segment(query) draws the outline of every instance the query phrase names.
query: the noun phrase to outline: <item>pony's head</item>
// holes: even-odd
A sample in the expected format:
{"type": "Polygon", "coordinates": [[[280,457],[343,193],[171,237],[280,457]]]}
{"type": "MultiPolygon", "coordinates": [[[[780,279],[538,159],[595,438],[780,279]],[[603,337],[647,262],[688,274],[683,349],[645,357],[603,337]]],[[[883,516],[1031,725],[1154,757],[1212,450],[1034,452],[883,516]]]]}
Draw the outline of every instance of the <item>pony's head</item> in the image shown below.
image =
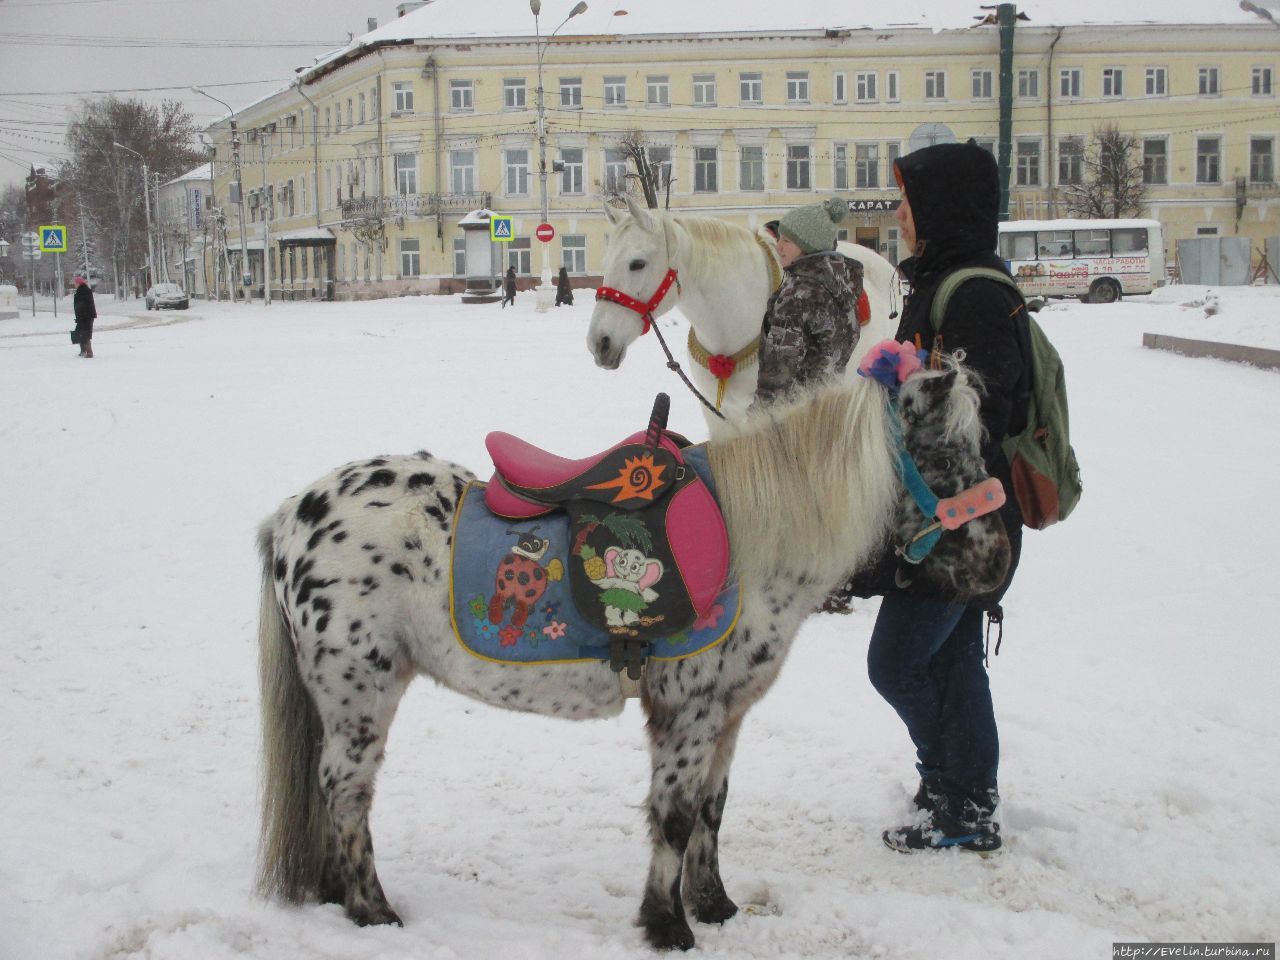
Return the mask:
{"type": "MultiPolygon", "coordinates": [[[[642,303],[648,302],[659,288],[669,268],[676,266],[677,241],[666,219],[661,213],[643,208],[628,195],[626,199],[629,213],[624,214],[605,202],[604,209],[612,228],[608,237],[604,261],[602,287],[612,288],[642,303]]],[[[629,307],[601,298],[596,302],[588,332],[588,346],[599,367],[618,369],[630,344],[647,329],[642,315],[629,307]]],[[[674,286],[653,309],[654,316],[660,316],[672,307],[678,295],[674,286]]]]}

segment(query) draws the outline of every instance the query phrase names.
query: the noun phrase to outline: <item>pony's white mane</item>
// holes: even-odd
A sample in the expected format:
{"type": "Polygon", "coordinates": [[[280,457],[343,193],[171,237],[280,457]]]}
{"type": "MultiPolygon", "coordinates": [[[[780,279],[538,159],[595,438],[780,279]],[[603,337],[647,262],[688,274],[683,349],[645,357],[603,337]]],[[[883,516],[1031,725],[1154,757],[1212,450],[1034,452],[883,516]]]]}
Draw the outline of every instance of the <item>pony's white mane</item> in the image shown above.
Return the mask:
{"type": "Polygon", "coordinates": [[[873,554],[883,543],[893,521],[898,490],[897,457],[889,426],[886,394],[879,384],[862,379],[824,385],[789,402],[754,411],[724,439],[710,443],[709,456],[728,528],[735,569],[747,590],[761,590],[780,570],[801,573],[821,590],[829,589],[873,554]]]}

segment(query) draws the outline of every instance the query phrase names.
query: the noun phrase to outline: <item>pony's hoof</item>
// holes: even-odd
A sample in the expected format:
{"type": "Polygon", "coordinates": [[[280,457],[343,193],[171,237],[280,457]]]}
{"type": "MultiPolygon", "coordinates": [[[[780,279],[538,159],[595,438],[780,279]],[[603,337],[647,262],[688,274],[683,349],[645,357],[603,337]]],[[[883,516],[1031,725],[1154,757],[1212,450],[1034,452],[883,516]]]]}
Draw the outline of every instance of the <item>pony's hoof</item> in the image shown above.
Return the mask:
{"type": "Polygon", "coordinates": [[[704,903],[700,902],[694,905],[694,915],[698,922],[708,924],[722,924],[736,915],[739,907],[726,895],[722,893],[719,896],[704,903]]]}
{"type": "Polygon", "coordinates": [[[358,926],[393,925],[403,927],[403,922],[396,912],[388,905],[359,909],[347,908],[348,917],[358,926]]]}
{"type": "Polygon", "coordinates": [[[684,951],[694,948],[695,941],[692,931],[686,922],[681,919],[670,918],[663,921],[649,923],[646,927],[646,939],[653,948],[659,950],[669,950],[678,949],[684,951]]]}

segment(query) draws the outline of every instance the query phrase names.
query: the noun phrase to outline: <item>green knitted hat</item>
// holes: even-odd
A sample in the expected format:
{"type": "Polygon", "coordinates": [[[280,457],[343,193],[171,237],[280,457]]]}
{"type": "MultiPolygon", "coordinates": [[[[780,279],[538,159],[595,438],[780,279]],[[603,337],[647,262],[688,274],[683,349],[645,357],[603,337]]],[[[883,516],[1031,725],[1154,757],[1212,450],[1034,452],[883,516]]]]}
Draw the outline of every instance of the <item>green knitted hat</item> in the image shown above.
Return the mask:
{"type": "Polygon", "coordinates": [[[795,208],[782,217],[779,224],[779,233],[793,242],[806,254],[835,249],[837,239],[836,226],[848,213],[848,206],[843,200],[833,197],[823,202],[795,208]]]}

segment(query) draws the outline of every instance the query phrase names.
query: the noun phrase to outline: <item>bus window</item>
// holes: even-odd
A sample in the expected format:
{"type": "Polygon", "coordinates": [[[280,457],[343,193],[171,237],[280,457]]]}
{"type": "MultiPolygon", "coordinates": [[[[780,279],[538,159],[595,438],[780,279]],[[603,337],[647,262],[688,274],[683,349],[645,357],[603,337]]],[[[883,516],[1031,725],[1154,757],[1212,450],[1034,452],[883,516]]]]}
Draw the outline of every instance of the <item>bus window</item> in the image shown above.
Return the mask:
{"type": "Polygon", "coordinates": [[[1110,231],[1103,229],[1101,230],[1081,230],[1075,231],[1075,240],[1079,257],[1105,257],[1111,255],[1110,231]]]}
{"type": "Polygon", "coordinates": [[[1146,228],[1124,228],[1112,230],[1112,245],[1114,254],[1118,256],[1127,255],[1145,254],[1148,250],[1148,236],[1146,228]]]}
{"type": "Polygon", "coordinates": [[[1037,243],[1041,259],[1068,257],[1072,257],[1072,236],[1070,231],[1059,231],[1045,232],[1037,232],[1037,243]]]}
{"type": "Polygon", "coordinates": [[[1006,233],[999,236],[999,248],[1001,257],[1006,260],[1032,260],[1036,259],[1035,234],[1031,233],[1006,233]]]}

